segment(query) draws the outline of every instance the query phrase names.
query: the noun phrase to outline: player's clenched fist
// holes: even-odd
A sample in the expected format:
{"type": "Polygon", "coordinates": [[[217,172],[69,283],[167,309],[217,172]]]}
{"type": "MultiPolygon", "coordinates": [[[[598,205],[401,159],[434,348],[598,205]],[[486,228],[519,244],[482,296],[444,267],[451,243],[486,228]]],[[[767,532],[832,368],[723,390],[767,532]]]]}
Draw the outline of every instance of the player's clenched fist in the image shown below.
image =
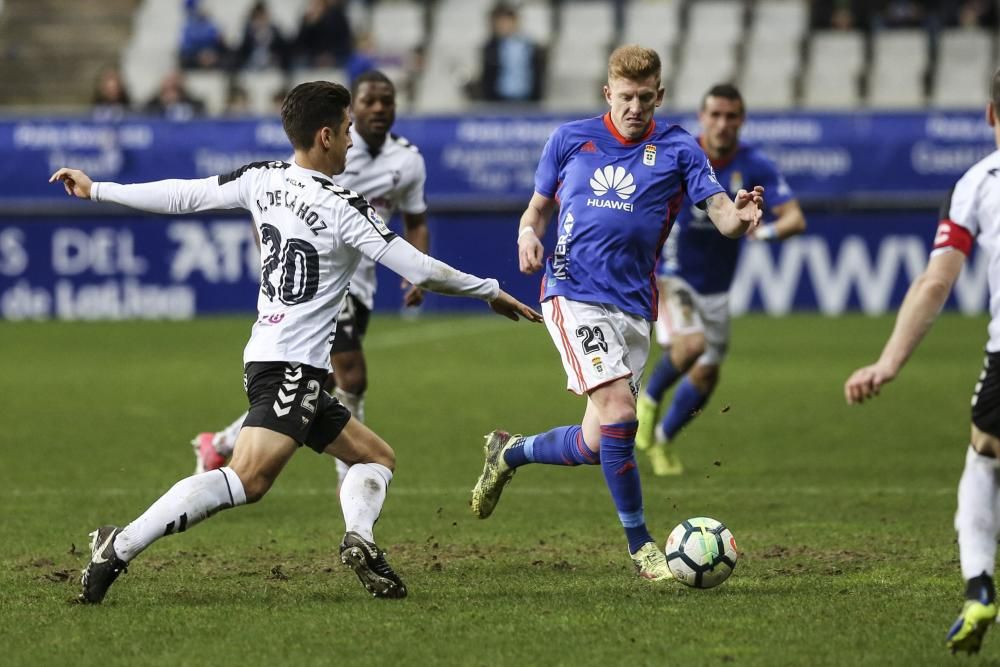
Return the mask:
{"type": "Polygon", "coordinates": [[[90,199],[92,179],[83,172],[84,171],[64,167],[59,169],[50,177],[49,182],[52,183],[58,181],[62,182],[66,191],[69,195],[84,199],[90,199]]]}
{"type": "Polygon", "coordinates": [[[533,228],[529,227],[523,227],[519,235],[518,244],[519,267],[522,273],[528,274],[533,273],[541,269],[543,265],[544,248],[533,228]]]}
{"type": "Polygon", "coordinates": [[[878,395],[881,386],[891,381],[896,376],[890,370],[877,363],[857,370],[847,379],[844,389],[847,404],[860,404],[865,400],[878,395]]]}

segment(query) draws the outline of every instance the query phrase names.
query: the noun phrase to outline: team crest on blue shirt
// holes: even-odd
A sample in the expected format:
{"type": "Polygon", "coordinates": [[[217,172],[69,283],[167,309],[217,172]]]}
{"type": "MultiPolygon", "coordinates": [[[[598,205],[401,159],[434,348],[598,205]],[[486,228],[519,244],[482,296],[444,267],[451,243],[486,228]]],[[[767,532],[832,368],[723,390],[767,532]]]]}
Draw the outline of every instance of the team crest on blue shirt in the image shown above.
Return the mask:
{"type": "Polygon", "coordinates": [[[653,144],[648,144],[644,147],[643,158],[643,164],[647,166],[654,166],[656,161],[656,146],[653,144]]]}

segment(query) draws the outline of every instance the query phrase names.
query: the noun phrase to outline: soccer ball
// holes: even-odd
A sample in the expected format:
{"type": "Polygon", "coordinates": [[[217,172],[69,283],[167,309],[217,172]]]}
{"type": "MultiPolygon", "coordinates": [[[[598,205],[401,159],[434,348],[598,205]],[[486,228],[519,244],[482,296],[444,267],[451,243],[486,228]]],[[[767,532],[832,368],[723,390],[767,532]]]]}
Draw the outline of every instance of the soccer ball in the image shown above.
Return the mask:
{"type": "Polygon", "coordinates": [[[676,579],[688,586],[699,588],[712,588],[722,583],[729,577],[736,565],[738,558],[736,542],[731,532],[723,523],[709,517],[694,517],[682,522],[672,530],[666,541],[665,552],[670,571],[676,579]]]}

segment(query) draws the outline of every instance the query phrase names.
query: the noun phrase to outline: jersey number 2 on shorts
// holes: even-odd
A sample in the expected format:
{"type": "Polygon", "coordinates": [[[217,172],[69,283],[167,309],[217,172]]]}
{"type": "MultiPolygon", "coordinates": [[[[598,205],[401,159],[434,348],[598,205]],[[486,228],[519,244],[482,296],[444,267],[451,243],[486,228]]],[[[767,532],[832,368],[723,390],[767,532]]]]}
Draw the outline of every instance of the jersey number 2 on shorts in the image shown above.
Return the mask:
{"type": "Polygon", "coordinates": [[[261,224],[260,234],[262,247],[267,246],[267,253],[262,264],[261,289],[271,302],[277,294],[281,302],[287,305],[294,305],[308,301],[314,297],[318,289],[319,275],[319,260],[317,251],[313,245],[302,239],[290,238],[283,245],[279,230],[271,224],[261,224]],[[281,270],[277,289],[270,282],[270,274],[280,266],[281,270]]]}
{"type": "Polygon", "coordinates": [[[576,337],[583,339],[582,347],[585,354],[591,354],[598,351],[608,352],[608,346],[603,333],[599,327],[580,326],[576,330],[576,337]]]}

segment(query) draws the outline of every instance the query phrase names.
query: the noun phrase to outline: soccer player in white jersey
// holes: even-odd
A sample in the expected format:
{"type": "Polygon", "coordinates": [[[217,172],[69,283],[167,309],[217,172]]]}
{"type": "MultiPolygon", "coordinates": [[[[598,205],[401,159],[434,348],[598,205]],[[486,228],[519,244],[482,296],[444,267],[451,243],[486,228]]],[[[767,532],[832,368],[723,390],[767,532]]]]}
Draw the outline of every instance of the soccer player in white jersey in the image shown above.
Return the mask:
{"type": "MultiPolygon", "coordinates": [[[[426,171],[423,157],[409,141],[390,132],[395,119],[395,87],[384,73],[373,70],[362,74],[352,82],[352,147],[348,150],[346,168],[337,180],[339,184],[362,194],[385,221],[389,221],[397,210],[401,211],[406,240],[419,250],[427,253],[429,245],[424,194],[426,171]]],[[[367,386],[367,372],[362,343],[368,327],[376,289],[375,262],[363,256],[352,278],[332,346],[331,361],[333,369],[332,388],[336,397],[361,422],[365,421],[364,396],[367,386]]],[[[247,413],[243,413],[222,431],[200,433],[192,442],[196,459],[196,473],[222,467],[231,454],[247,413]]],[[[423,290],[404,281],[404,306],[417,307],[423,300],[423,290]]],[[[342,482],[349,466],[337,458],[338,481],[342,482]]]]}
{"type": "Polygon", "coordinates": [[[636,398],[649,348],[650,322],[656,319],[657,292],[653,266],[686,193],[707,211],[712,222],[725,236],[738,237],[755,228],[760,219],[763,189],[739,190],[733,202],[718,181],[702,149],[691,135],[678,126],[652,118],[663,97],[660,57],[654,50],[626,45],[612,52],[604,94],[611,111],[602,116],[564,124],[549,137],[536,172],[535,191],[521,219],[518,234],[519,267],[526,274],[543,268],[542,238],[550,217],[558,209],[559,234],[552,255],[544,263],[542,307],[549,332],[561,356],[570,391],[588,397],[582,423],[526,437],[495,431],[486,437],[484,469],[472,492],[471,508],[481,519],[491,515],[505,486],[519,466],[535,463],[558,465],[600,465],[626,537],[629,554],[639,576],[653,581],[671,578],[664,553],[651,537],[645,522],[638,468],[635,460],[636,398]]]}
{"type": "Polygon", "coordinates": [[[418,286],[438,292],[484,299],[499,315],[540,321],[542,316],[499,289],[498,281],[465,274],[424,254],[390,231],[374,208],[360,195],[336,184],[331,177],[342,172],[350,142],[349,90],[335,83],[311,81],[291,90],[281,109],[282,124],[295,150],[293,163],[265,162],[248,164],[229,175],[193,180],[168,180],[142,184],[95,183],[80,170],[61,168],[49,180],[62,182],[69,194],[85,199],[114,202],[149,212],[179,214],[215,209],[244,208],[252,214],[261,243],[261,282],[257,319],[244,352],[244,381],[250,405],[231,465],[182,479],[126,527],[103,526],[91,533],[92,558],[82,577],[81,602],[100,603],[111,585],[134,558],[159,538],[183,531],[222,510],[261,500],[298,447],[304,445],[352,464],[339,494],[347,531],[339,548],[342,562],[353,569],[364,587],[376,597],[403,598],[407,590],[375,543],[372,528],[381,511],[395,463],[392,448],[321,388],[329,373],[330,346],[350,279],[362,255],[378,261],[418,286]]]}
{"type": "MultiPolygon", "coordinates": [[[[987,255],[991,321],[989,325],[984,368],[974,389],[972,400],[970,444],[966,452],[965,467],[959,483],[955,521],[962,575],[966,582],[966,603],[947,635],[947,646],[951,651],[978,652],[984,636],[997,617],[994,577],[1000,514],[998,484],[1000,473],[1000,249],[1000,150],[996,150],[969,169],[958,181],[942,209],[930,259],[924,272],[911,285],[900,308],[893,331],[876,363],[854,371],[844,385],[846,402],[855,405],[878,395],[881,387],[895,378],[931,327],[949,295],[976,240],[987,255]]],[[[994,74],[985,118],[993,130],[996,146],[1000,149],[1000,69],[994,74]]]]}

